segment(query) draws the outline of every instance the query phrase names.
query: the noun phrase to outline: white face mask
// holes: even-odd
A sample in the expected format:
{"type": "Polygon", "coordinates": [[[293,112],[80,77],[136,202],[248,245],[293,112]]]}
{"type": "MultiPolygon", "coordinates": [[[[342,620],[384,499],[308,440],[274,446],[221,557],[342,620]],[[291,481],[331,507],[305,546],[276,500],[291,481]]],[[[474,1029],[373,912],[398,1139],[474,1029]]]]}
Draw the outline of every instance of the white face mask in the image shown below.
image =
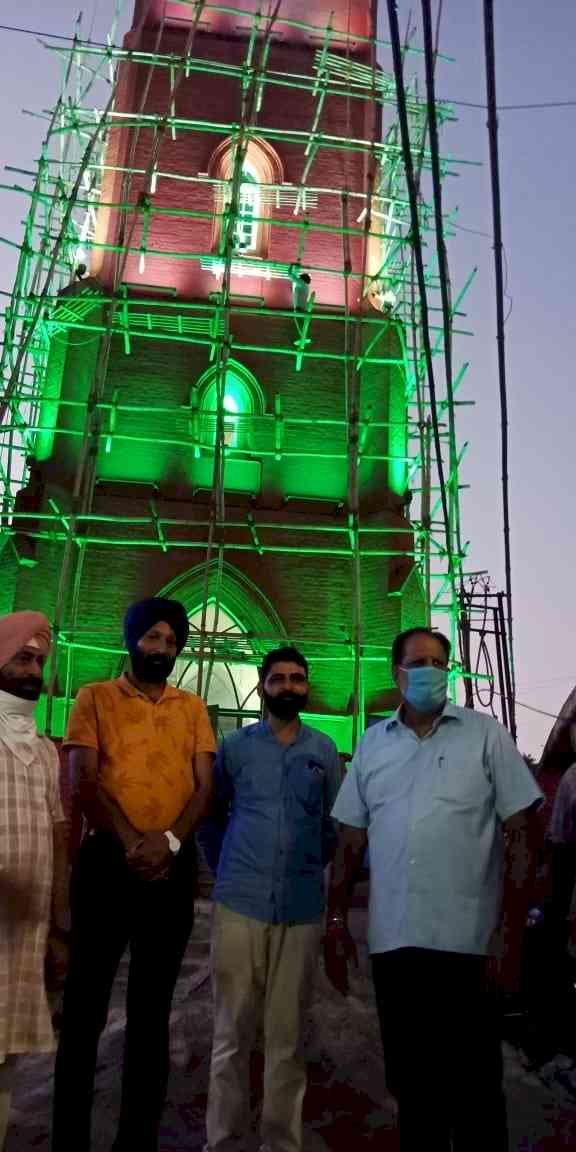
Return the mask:
{"type": "Polygon", "coordinates": [[[26,764],[30,764],[36,757],[37,753],[34,744],[38,737],[34,714],[38,702],[17,697],[0,690],[0,739],[16,757],[26,764]]]}

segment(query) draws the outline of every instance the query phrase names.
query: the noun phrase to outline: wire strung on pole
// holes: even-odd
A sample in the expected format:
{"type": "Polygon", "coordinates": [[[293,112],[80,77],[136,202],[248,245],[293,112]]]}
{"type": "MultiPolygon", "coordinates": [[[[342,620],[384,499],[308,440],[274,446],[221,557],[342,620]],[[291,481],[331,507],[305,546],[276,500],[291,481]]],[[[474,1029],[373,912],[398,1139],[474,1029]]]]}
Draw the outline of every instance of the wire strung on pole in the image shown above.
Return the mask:
{"type": "Polygon", "coordinates": [[[503,523],[507,625],[511,686],[511,696],[508,707],[511,733],[516,740],[516,724],[514,700],[515,686],[510,528],[509,480],[508,470],[509,438],[505,343],[505,317],[503,251],[498,138],[498,122],[496,84],[493,0],[484,0],[484,25],[489,147],[491,175],[496,299],[497,339],[499,386],[501,416],[501,452],[503,523]]]}
{"type": "Polygon", "coordinates": [[[450,517],[442,456],[442,449],[439,425],[428,309],[426,283],[418,208],[418,191],[412,154],[403,71],[403,60],[396,0],[387,0],[389,23],[401,140],[409,202],[411,223],[411,240],[413,248],[419,296],[423,347],[427,374],[433,435],[446,542],[446,553],[450,584],[454,593],[454,566],[451,539],[450,517]]]}
{"type": "MultiPolygon", "coordinates": [[[[430,0],[421,0],[422,7],[427,99],[427,112],[433,191],[433,201],[442,310],[446,382],[450,469],[449,490],[456,480],[457,457],[454,404],[452,352],[452,313],[449,268],[444,232],[438,123],[436,109],[435,80],[435,50],[433,42],[431,4],[430,0]]],[[[460,525],[456,522],[451,526],[458,537],[460,525]]],[[[458,552],[461,552],[461,541],[457,539],[458,552]]]]}
{"type": "Polygon", "coordinates": [[[458,562],[455,568],[454,577],[459,586],[458,591],[462,590],[462,579],[460,558],[463,554],[460,523],[458,512],[458,459],[455,421],[452,350],[452,306],[449,267],[444,231],[439,136],[435,86],[435,69],[437,46],[434,41],[431,5],[431,0],[421,0],[423,23],[428,128],[430,148],[436,240],[442,312],[449,450],[449,466],[448,489],[451,537],[450,546],[452,552],[454,543],[458,562]]]}
{"type": "MultiPolygon", "coordinates": [[[[343,275],[345,314],[345,326],[344,331],[345,353],[344,371],[347,430],[348,460],[347,493],[350,541],[352,549],[352,626],[354,659],[352,675],[352,746],[355,747],[363,728],[363,716],[361,720],[363,614],[362,609],[362,570],[359,531],[359,419],[360,385],[357,359],[359,332],[358,326],[351,327],[351,307],[349,274],[352,268],[350,237],[347,231],[349,223],[349,178],[342,193],[343,255],[343,275]]],[[[347,122],[346,127],[347,135],[351,136],[351,115],[350,98],[348,93],[346,105],[347,122]]],[[[349,2],[348,9],[348,31],[350,31],[352,10],[349,2]]],[[[350,43],[348,39],[347,44],[347,61],[350,65],[350,43]]],[[[368,199],[366,221],[369,220],[371,207],[368,199]]]]}

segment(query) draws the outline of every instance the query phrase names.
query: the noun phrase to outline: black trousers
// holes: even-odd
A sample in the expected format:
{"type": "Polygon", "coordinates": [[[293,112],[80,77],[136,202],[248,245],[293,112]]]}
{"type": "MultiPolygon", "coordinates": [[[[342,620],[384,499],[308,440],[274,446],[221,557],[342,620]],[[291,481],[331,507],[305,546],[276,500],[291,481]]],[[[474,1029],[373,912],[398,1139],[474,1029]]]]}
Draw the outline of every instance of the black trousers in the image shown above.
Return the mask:
{"type": "Polygon", "coordinates": [[[373,975],[381,1027],[388,1085],[399,1106],[400,1145],[403,1152],[504,1152],[508,1148],[501,1048],[493,1006],[486,979],[486,961],[480,957],[421,949],[408,948],[373,955],[373,975]]]}
{"type": "Polygon", "coordinates": [[[64,994],[60,1040],[56,1059],[52,1143],[53,1152],[89,1152],[93,1095],[99,1037],[105,1026],[113,980],[126,946],[130,945],[130,963],[126,1005],[127,1013],[120,1122],[115,1147],[118,1152],[156,1152],[169,1069],[169,1019],[174,988],[193,924],[196,854],[194,841],[185,845],[172,863],[169,878],[150,883],[129,872],[122,847],[112,836],[98,832],[84,841],[71,881],[72,929],[70,967],[64,994]]]}
{"type": "Polygon", "coordinates": [[[569,951],[569,926],[568,919],[576,877],[576,841],[563,844],[553,844],[550,854],[550,894],[544,906],[544,916],[540,924],[527,929],[525,940],[522,987],[523,999],[526,1010],[526,1031],[523,1045],[531,1059],[537,1064],[550,1060],[559,1052],[576,1058],[576,996],[575,985],[576,965],[569,951]]]}

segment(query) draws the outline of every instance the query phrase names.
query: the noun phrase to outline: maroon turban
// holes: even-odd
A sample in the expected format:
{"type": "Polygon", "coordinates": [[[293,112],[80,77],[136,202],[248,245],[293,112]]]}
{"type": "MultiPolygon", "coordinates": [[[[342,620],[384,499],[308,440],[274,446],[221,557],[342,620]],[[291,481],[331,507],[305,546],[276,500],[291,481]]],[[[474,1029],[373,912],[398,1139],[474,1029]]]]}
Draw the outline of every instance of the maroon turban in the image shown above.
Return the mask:
{"type": "Polygon", "coordinates": [[[10,662],[17,653],[28,644],[33,643],[44,655],[48,653],[51,641],[51,628],[47,618],[43,613],[32,611],[20,611],[0,618],[0,669],[10,662]]]}

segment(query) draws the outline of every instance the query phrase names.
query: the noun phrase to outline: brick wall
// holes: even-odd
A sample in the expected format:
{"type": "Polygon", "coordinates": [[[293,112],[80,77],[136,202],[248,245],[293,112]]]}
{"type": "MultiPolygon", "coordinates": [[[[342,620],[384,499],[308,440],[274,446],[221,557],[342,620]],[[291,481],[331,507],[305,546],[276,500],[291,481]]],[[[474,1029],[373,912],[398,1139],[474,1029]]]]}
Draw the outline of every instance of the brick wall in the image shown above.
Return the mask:
{"type": "MultiPolygon", "coordinates": [[[[342,363],[329,357],[343,353],[343,324],[314,322],[310,330],[311,345],[318,358],[306,361],[300,373],[295,358],[278,350],[292,347],[296,331],[290,318],[268,316],[236,315],[232,319],[233,358],[252,372],[263,392],[265,419],[257,419],[247,431],[247,444],[254,458],[263,460],[260,486],[269,503],[287,496],[345,500],[347,484],[345,375],[342,363]],[[274,397],[280,393],[285,418],[307,418],[307,425],[286,425],[282,460],[275,461],[274,397]],[[342,422],[339,426],[313,423],[322,419],[342,422]]],[[[97,474],[101,480],[120,480],[169,486],[182,494],[212,484],[204,452],[198,463],[192,450],[189,404],[192,390],[211,364],[208,346],[150,341],[136,336],[127,355],[120,337],[113,341],[103,401],[138,406],[149,411],[118,412],[114,437],[109,441],[110,414],[103,414],[97,474]],[[165,411],[153,411],[156,404],[165,411]]],[[[406,452],[402,373],[392,364],[366,366],[360,379],[360,418],[369,422],[361,468],[362,512],[367,513],[385,508],[400,508],[400,494],[393,491],[390,468],[385,459],[368,459],[406,452]],[[395,420],[394,436],[376,423],[395,420]]],[[[65,491],[70,489],[82,446],[83,408],[61,407],[57,451],[45,468],[46,480],[61,490],[60,498],[66,503],[65,491]]],[[[62,382],[62,398],[66,401],[86,400],[96,364],[97,344],[90,342],[83,357],[77,341],[72,338],[62,382]]],[[[393,362],[401,357],[397,331],[392,326],[379,342],[379,355],[393,362]]],[[[367,328],[366,341],[374,330],[367,328]]]]}
{"type": "MultiPolygon", "coordinates": [[[[295,357],[279,350],[292,348],[298,335],[292,316],[251,316],[245,311],[232,316],[232,356],[253,373],[263,392],[265,418],[248,429],[244,459],[228,458],[227,524],[223,533],[226,562],[271,602],[286,634],[299,643],[312,660],[314,675],[313,709],[339,714],[349,711],[352,686],[352,565],[346,556],[307,554],[305,549],[347,547],[347,533],[336,536],[327,529],[347,526],[346,430],[314,421],[346,419],[346,384],[339,356],[344,350],[343,322],[312,319],[309,348],[317,354],[298,373],[295,357]],[[249,512],[258,521],[294,523],[294,532],[277,526],[260,535],[266,544],[293,549],[283,554],[243,550],[253,540],[246,522],[249,512]],[[306,423],[286,428],[280,460],[274,459],[274,397],[279,392],[285,417],[306,418],[306,423]],[[305,523],[323,525],[324,531],[311,536],[305,523]]],[[[113,341],[104,392],[104,401],[147,406],[150,412],[118,412],[114,436],[109,440],[110,414],[103,414],[98,447],[94,510],[111,518],[109,524],[89,525],[87,533],[117,542],[113,548],[97,542],[85,546],[76,638],[87,646],[58,668],[61,692],[71,672],[71,687],[118,672],[119,656],[96,649],[120,644],[122,618],[129,601],[161,591],[201,566],[205,558],[211,465],[210,449],[194,453],[189,410],[191,391],[211,363],[208,346],[133,338],[129,356],[120,338],[113,341]],[[118,517],[148,517],[152,498],[159,513],[186,523],[169,531],[167,551],[143,547],[139,539],[155,540],[153,524],[122,524],[118,517]],[[190,547],[169,547],[175,535],[190,547]]],[[[380,530],[363,538],[364,547],[402,553],[412,547],[402,511],[402,467],[366,457],[405,454],[404,391],[399,333],[392,327],[380,334],[376,353],[388,363],[364,366],[360,382],[360,418],[367,422],[366,453],[360,464],[362,522],[380,530]],[[373,425],[393,420],[394,431],[373,425]]],[[[130,257],[122,277],[154,295],[159,286],[175,289],[180,300],[205,300],[218,284],[210,273],[200,269],[198,255],[212,252],[214,192],[207,186],[160,178],[153,203],[164,211],[152,219],[144,273],[138,269],[138,254],[130,257]],[[184,205],[211,216],[204,221],[186,219],[177,214],[184,205]]],[[[370,712],[393,703],[388,662],[369,658],[377,651],[382,656],[403,623],[424,620],[421,590],[411,575],[410,557],[364,556],[361,564],[365,699],[370,712]]],[[[313,274],[318,310],[344,303],[342,272],[345,252],[341,238],[313,226],[342,224],[342,197],[320,194],[301,260],[327,270],[313,274]]],[[[221,124],[239,119],[239,80],[224,75],[191,74],[179,89],[175,111],[180,116],[221,124]]],[[[46,492],[65,511],[70,510],[72,485],[79,458],[84,409],[62,406],[53,454],[42,463],[46,492]]],[[[39,607],[53,618],[63,553],[63,543],[47,540],[38,544],[38,568],[17,571],[15,607],[39,607]]],[[[164,134],[159,169],[193,177],[205,171],[226,134],[211,129],[164,134]]],[[[72,332],[63,357],[62,400],[85,402],[94,376],[99,348],[97,333],[72,332]]],[[[311,94],[266,86],[259,123],[263,129],[309,132],[315,107],[311,94]]],[[[319,150],[309,181],[326,189],[360,191],[367,186],[367,162],[361,152],[319,150]]],[[[322,132],[367,138],[380,135],[374,105],[329,98],[319,126],[322,132]]],[[[269,254],[274,261],[292,263],[299,255],[297,230],[277,226],[295,222],[291,207],[274,208],[269,254]]],[[[269,307],[292,309],[290,282],[251,278],[233,281],[233,292],[261,297],[269,307]]],[[[309,45],[274,42],[269,69],[313,74],[313,50],[309,45]]],[[[194,55],[238,64],[244,61],[246,46],[226,36],[198,35],[194,55]]],[[[149,69],[129,63],[122,67],[117,107],[125,112],[138,109],[149,69]]],[[[298,186],[304,169],[306,140],[274,141],[287,181],[298,186]]],[[[156,71],[145,111],[164,115],[168,105],[169,71],[156,71]]],[[[131,132],[114,128],[109,135],[108,164],[123,166],[131,148],[131,132]]],[[[351,239],[351,307],[359,311],[358,278],[363,262],[363,241],[351,239]]],[[[99,215],[98,240],[114,244],[118,234],[118,213],[104,208],[99,215]]],[[[147,168],[152,136],[146,128],[138,136],[134,167],[147,168]]],[[[121,175],[106,174],[102,200],[116,203],[123,194],[121,175]]],[[[113,280],[114,256],[101,253],[92,267],[109,287],[113,280]]],[[[162,50],[180,52],[184,33],[168,29],[162,50]]],[[[74,567],[65,589],[63,625],[70,623],[74,567]]],[[[95,305],[88,322],[101,325],[104,309],[95,305]]],[[[142,188],[137,176],[128,190],[133,203],[142,188]]],[[[366,324],[361,343],[365,348],[376,330],[366,324]]],[[[148,28],[142,46],[153,47],[155,32],[148,28]]],[[[191,606],[199,584],[196,574],[187,601],[191,606]]],[[[349,224],[356,223],[358,205],[351,204],[349,224]]],[[[131,242],[138,248],[141,234],[137,228],[131,242]]]]}
{"type": "MultiPolygon", "coordinates": [[[[201,122],[201,130],[178,129],[174,139],[170,131],[163,133],[158,171],[176,174],[182,179],[159,179],[152,203],[161,213],[150,218],[145,272],[139,271],[139,250],[143,230],[141,220],[131,240],[136,251],[128,257],[124,278],[128,282],[175,287],[185,296],[205,296],[216,286],[213,277],[185,254],[210,253],[213,241],[213,219],[190,219],[177,214],[183,207],[210,214],[215,210],[214,192],[210,185],[187,184],[184,180],[208,172],[212,156],[228,134],[211,126],[237,123],[241,104],[240,78],[226,74],[223,66],[244,64],[247,42],[198,34],[194,48],[195,58],[222,61],[222,73],[193,73],[180,84],[175,100],[176,117],[201,122]],[[161,215],[168,209],[177,215],[161,215]]],[[[317,105],[311,91],[267,84],[257,125],[280,158],[287,183],[300,185],[306,163],[306,148],[317,105]],[[303,133],[302,138],[278,139],[278,132],[303,133]]],[[[366,188],[369,159],[360,151],[322,148],[318,151],[307,183],[320,188],[361,192],[366,188]]],[[[318,128],[323,134],[380,140],[379,108],[370,102],[332,96],[325,102],[318,128]]],[[[301,261],[342,274],[345,254],[342,238],[328,232],[318,232],[311,228],[301,261]]],[[[269,258],[275,261],[294,263],[300,255],[298,228],[275,226],[295,224],[291,207],[274,208],[269,258]]],[[[273,44],[268,66],[271,71],[313,76],[314,47],[273,44]]],[[[148,65],[124,64],[121,95],[127,111],[140,112],[148,78],[148,65]]],[[[290,306],[290,283],[233,278],[233,291],[263,295],[279,306],[290,306]]],[[[164,117],[170,107],[170,75],[168,69],[156,69],[146,100],[146,114],[164,117]]],[[[312,214],[311,222],[340,227],[343,222],[341,197],[326,193],[312,214]]],[[[317,273],[314,285],[319,303],[344,303],[344,280],[317,273]]],[[[133,166],[140,172],[146,172],[155,129],[144,127],[138,134],[133,166]]],[[[119,203],[123,194],[122,174],[109,172],[104,179],[102,202],[119,203]]],[[[101,215],[99,240],[115,244],[119,228],[118,213],[111,211],[101,215]]],[[[127,156],[130,132],[114,129],[111,134],[111,165],[127,156]]],[[[101,253],[93,267],[109,285],[113,281],[114,254],[101,253]]],[[[182,52],[186,33],[168,29],[163,40],[163,51],[182,52]]],[[[362,238],[350,238],[351,265],[358,277],[364,263],[362,238]]],[[[136,175],[130,184],[129,201],[135,203],[143,189],[143,177],[136,175]]],[[[348,225],[355,226],[360,210],[358,201],[351,201],[348,225]]],[[[144,34],[143,47],[152,50],[156,42],[153,30],[144,34]]],[[[351,296],[354,307],[357,301],[357,281],[352,281],[351,296]]]]}
{"type": "MultiPolygon", "coordinates": [[[[271,602],[288,636],[300,645],[313,662],[315,690],[312,707],[320,711],[342,713],[349,709],[352,680],[352,567],[346,558],[299,555],[267,555],[227,552],[227,562],[250,580],[271,602]]],[[[203,561],[206,553],[200,550],[159,552],[126,547],[114,549],[93,547],[86,550],[76,639],[87,645],[121,646],[122,617],[129,602],[136,598],[156,593],[203,561]]],[[[369,656],[376,645],[380,654],[403,625],[401,597],[388,595],[388,565],[385,560],[366,558],[362,567],[363,641],[369,656]]],[[[36,571],[21,570],[15,607],[36,607],[53,616],[61,547],[45,546],[41,550],[41,564],[36,571]]],[[[72,691],[82,683],[118,674],[121,657],[96,651],[76,651],[72,667],[72,691]]],[[[366,705],[371,712],[387,706],[391,683],[388,664],[367,659],[365,666],[366,705]]],[[[411,623],[419,616],[417,590],[412,593],[411,623]]],[[[64,689],[67,667],[63,657],[59,669],[60,688],[64,689]]]]}

